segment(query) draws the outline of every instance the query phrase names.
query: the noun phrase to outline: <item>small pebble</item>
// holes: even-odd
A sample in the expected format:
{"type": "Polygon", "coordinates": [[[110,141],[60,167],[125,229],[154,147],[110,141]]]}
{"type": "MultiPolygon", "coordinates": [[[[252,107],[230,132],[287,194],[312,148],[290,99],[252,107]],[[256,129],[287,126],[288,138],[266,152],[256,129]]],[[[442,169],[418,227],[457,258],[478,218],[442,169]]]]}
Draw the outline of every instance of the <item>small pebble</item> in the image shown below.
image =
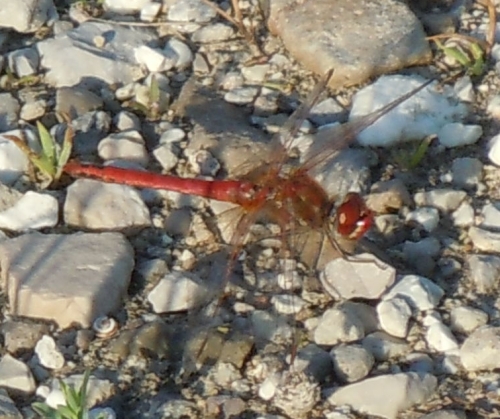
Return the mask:
{"type": "Polygon", "coordinates": [[[452,309],[450,313],[450,324],[452,331],[458,332],[464,334],[469,334],[478,328],[487,324],[488,320],[488,315],[482,310],[467,306],[459,306],[452,309]]]}
{"type": "Polygon", "coordinates": [[[56,343],[53,338],[47,335],[44,335],[41,340],[38,341],[35,347],[35,352],[41,365],[47,368],[57,370],[62,368],[65,364],[64,356],[61,352],[57,347],[56,343]]]}
{"type": "Polygon", "coordinates": [[[254,87],[242,87],[231,90],[224,95],[224,99],[228,102],[234,104],[241,105],[245,105],[251,103],[256,97],[258,93],[258,88],[254,87]]]}
{"type": "Polygon", "coordinates": [[[469,188],[477,186],[478,183],[482,181],[483,175],[483,165],[480,160],[473,158],[466,157],[462,158],[458,158],[453,161],[452,168],[453,184],[460,188],[469,188]]]}
{"type": "Polygon", "coordinates": [[[393,298],[382,300],[377,306],[377,313],[380,324],[384,331],[393,336],[402,338],[406,337],[409,321],[412,315],[411,308],[403,298],[393,298]]]}
{"type": "Polygon", "coordinates": [[[435,283],[424,277],[416,275],[405,275],[396,283],[388,293],[384,295],[384,299],[389,299],[395,297],[402,297],[414,308],[420,311],[424,311],[436,307],[444,294],[444,291],[437,285],[435,283]]]}
{"type": "Polygon", "coordinates": [[[408,213],[405,219],[406,223],[416,222],[421,226],[428,232],[435,230],[439,223],[439,213],[438,209],[430,207],[420,207],[415,210],[408,213]]]}
{"type": "Polygon", "coordinates": [[[476,143],[483,134],[482,126],[478,125],[465,125],[461,123],[449,123],[442,127],[438,134],[439,142],[441,145],[447,148],[453,148],[476,143]]]}
{"type": "Polygon", "coordinates": [[[334,372],[339,379],[346,383],[358,381],[366,377],[370,372],[375,362],[375,361],[371,353],[362,346],[358,345],[340,345],[333,348],[330,353],[333,363],[334,372]]]}

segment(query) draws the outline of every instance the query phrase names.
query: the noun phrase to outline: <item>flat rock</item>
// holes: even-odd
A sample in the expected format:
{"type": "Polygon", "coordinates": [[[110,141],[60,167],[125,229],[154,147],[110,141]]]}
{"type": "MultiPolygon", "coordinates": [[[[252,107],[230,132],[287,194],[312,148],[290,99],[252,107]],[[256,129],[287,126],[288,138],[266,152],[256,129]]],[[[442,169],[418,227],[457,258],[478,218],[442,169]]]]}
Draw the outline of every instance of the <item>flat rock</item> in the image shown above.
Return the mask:
{"type": "Polygon", "coordinates": [[[152,304],[154,313],[165,313],[189,310],[194,308],[205,302],[209,294],[207,289],[199,278],[188,272],[183,272],[175,271],[165,275],[155,287],[148,295],[148,301],[152,304]]]}
{"type": "Polygon", "coordinates": [[[70,87],[62,87],[56,90],[56,102],[55,113],[67,113],[73,119],[86,113],[100,108],[103,104],[103,99],[84,87],[74,86],[70,87]]]}
{"type": "Polygon", "coordinates": [[[440,287],[430,280],[424,277],[416,275],[404,275],[396,284],[384,297],[386,300],[399,297],[404,299],[412,308],[422,311],[436,307],[440,300],[444,294],[444,292],[440,287]]]}
{"type": "Polygon", "coordinates": [[[374,332],[364,338],[362,344],[374,357],[378,361],[386,361],[392,358],[398,357],[406,354],[410,351],[410,347],[406,341],[389,335],[384,332],[374,332]]]}
{"type": "Polygon", "coordinates": [[[359,345],[340,345],[333,348],[330,353],[333,361],[333,366],[336,376],[344,382],[353,382],[358,381],[366,377],[369,373],[375,362],[373,355],[365,348],[359,345]]]}
{"type": "Polygon", "coordinates": [[[79,179],[69,187],[64,207],[64,219],[67,224],[83,228],[95,230],[133,230],[146,227],[151,224],[149,211],[136,190],[127,185],[107,184],[98,181],[87,179],[79,179]]]}
{"type": "Polygon", "coordinates": [[[20,110],[20,106],[18,100],[13,97],[10,93],[0,93],[0,132],[8,131],[17,128],[17,124],[18,116],[20,110]]]}
{"type": "Polygon", "coordinates": [[[145,142],[141,134],[137,131],[133,130],[126,131],[112,134],[101,140],[98,146],[98,155],[104,160],[124,160],[136,163],[142,166],[146,166],[149,159],[148,153],[145,146],[145,142]]]}
{"type": "MultiPolygon", "coordinates": [[[[426,136],[436,134],[445,125],[460,119],[467,115],[467,107],[459,102],[451,88],[441,92],[436,90],[430,85],[393,109],[360,133],[357,138],[358,142],[365,146],[382,146],[387,147],[404,142],[415,140],[421,140],[426,136]]],[[[427,80],[419,76],[411,76],[393,75],[380,77],[376,82],[360,90],[354,97],[349,120],[355,120],[360,117],[371,113],[395,100],[426,82],[427,80]]]]}
{"type": "Polygon", "coordinates": [[[325,311],[320,319],[317,327],[314,332],[314,342],[319,345],[334,345],[343,342],[350,342],[362,339],[365,335],[364,325],[362,321],[353,310],[348,310],[340,308],[333,308],[325,311]]]}
{"type": "Polygon", "coordinates": [[[1,330],[4,340],[5,347],[9,353],[14,354],[20,350],[32,350],[35,346],[36,342],[41,338],[43,334],[48,333],[48,325],[41,323],[30,322],[26,320],[20,321],[9,320],[2,324],[1,330]]]}
{"type": "Polygon", "coordinates": [[[17,408],[14,402],[9,396],[5,389],[0,389],[0,417],[4,419],[23,419],[23,416],[17,408]]]}
{"type": "Polygon", "coordinates": [[[59,206],[56,198],[48,194],[28,191],[12,207],[0,212],[0,228],[7,230],[19,232],[44,228],[49,227],[53,227],[58,223],[59,211],[59,206]]]}
{"type": "Polygon", "coordinates": [[[397,419],[398,413],[407,409],[416,404],[424,403],[434,392],[437,386],[437,379],[433,375],[412,373],[400,373],[392,375],[382,375],[377,377],[366,379],[360,382],[343,387],[335,391],[327,400],[334,405],[349,405],[356,411],[389,419],[397,419]]]}
{"type": "Polygon", "coordinates": [[[348,0],[332,2],[328,0],[314,1],[276,0],[270,2],[270,11],[268,26],[272,33],[280,37],[290,54],[306,67],[318,74],[323,74],[330,69],[335,69],[330,85],[333,88],[357,84],[371,77],[408,66],[427,63],[431,58],[431,52],[421,24],[413,13],[403,3],[391,0],[387,1],[371,1],[365,0],[356,2],[355,6],[348,0]]]}
{"type": "Polygon", "coordinates": [[[12,315],[30,317],[54,321],[62,328],[77,323],[87,328],[96,317],[107,314],[120,306],[121,300],[127,289],[134,263],[132,248],[124,236],[118,233],[109,233],[95,234],[81,233],[66,235],[33,233],[20,236],[0,243],[0,260],[3,286],[8,297],[12,315]]]}
{"type": "Polygon", "coordinates": [[[491,252],[500,253],[500,233],[496,231],[490,231],[483,228],[472,226],[468,232],[469,237],[475,249],[486,252],[491,252]]]}
{"type": "Polygon", "coordinates": [[[52,337],[48,335],[44,335],[37,343],[34,351],[40,364],[46,368],[51,369],[60,369],[64,366],[65,362],[64,355],[58,347],[55,341],[52,337]]]}
{"type": "Polygon", "coordinates": [[[386,264],[369,254],[361,254],[358,261],[354,258],[345,259],[341,258],[335,259],[326,265],[325,269],[320,274],[320,281],[327,292],[335,298],[349,299],[358,298],[374,299],[379,297],[394,283],[396,276],[396,272],[394,268],[386,264]],[[373,259],[373,263],[369,262],[373,259]]]}
{"type": "Polygon", "coordinates": [[[131,28],[104,23],[92,22],[85,22],[74,29],[37,43],[37,47],[41,58],[41,66],[47,70],[46,81],[55,87],[72,86],[83,82],[99,84],[103,82],[109,84],[126,84],[140,79],[143,75],[134,57],[134,48],[154,42],[155,38],[152,33],[140,28],[131,28]],[[98,46],[94,43],[95,39],[104,39],[106,43],[98,46]]]}
{"type": "Polygon", "coordinates": [[[488,293],[496,290],[499,284],[500,262],[500,257],[495,255],[483,254],[472,254],[467,256],[467,261],[470,271],[470,275],[475,287],[479,293],[488,293]]]}
{"type": "Polygon", "coordinates": [[[262,156],[269,156],[269,149],[266,145],[268,138],[260,129],[251,126],[246,115],[236,107],[221,99],[210,90],[198,85],[193,81],[189,81],[183,87],[176,105],[177,112],[193,121],[194,127],[190,135],[190,140],[185,150],[186,155],[201,149],[207,149],[222,164],[230,176],[241,171],[241,166],[252,167],[251,156],[258,156],[258,164],[263,165],[262,156]]]}
{"type": "Polygon", "coordinates": [[[33,33],[42,27],[48,20],[57,18],[57,12],[54,4],[52,0],[3,0],[0,12],[0,27],[13,29],[18,32],[25,33],[33,33]]]}
{"type": "Polygon", "coordinates": [[[460,349],[460,358],[464,368],[468,371],[494,370],[500,368],[500,327],[484,326],[475,330],[464,342],[460,349]]]}
{"type": "Polygon", "coordinates": [[[32,374],[28,366],[24,363],[16,359],[7,353],[0,359],[0,386],[6,388],[15,393],[27,395],[35,393],[35,382],[32,374]]]}

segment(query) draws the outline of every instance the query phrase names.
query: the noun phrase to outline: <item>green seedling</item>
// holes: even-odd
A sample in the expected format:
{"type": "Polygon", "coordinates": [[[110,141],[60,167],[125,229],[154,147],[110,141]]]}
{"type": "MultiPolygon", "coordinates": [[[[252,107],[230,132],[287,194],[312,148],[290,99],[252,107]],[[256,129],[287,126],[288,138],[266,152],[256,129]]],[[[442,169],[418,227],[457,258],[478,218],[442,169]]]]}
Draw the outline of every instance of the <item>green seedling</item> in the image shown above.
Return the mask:
{"type": "MultiPolygon", "coordinates": [[[[63,141],[62,146],[57,143],[43,124],[37,121],[37,126],[38,134],[41,146],[41,150],[38,154],[28,145],[24,138],[11,135],[4,135],[5,138],[15,143],[18,147],[27,157],[31,163],[40,173],[43,178],[42,185],[48,186],[59,180],[63,172],[63,169],[69,159],[73,144],[74,132],[69,123],[66,130],[63,141]]],[[[68,122],[70,118],[64,117],[68,122]]]]}
{"type": "Polygon", "coordinates": [[[396,158],[398,165],[407,170],[414,169],[420,165],[428,151],[429,147],[434,139],[434,136],[428,136],[415,146],[413,146],[409,151],[408,149],[399,151],[396,155],[396,158]]]}
{"type": "Polygon", "coordinates": [[[88,369],[84,375],[82,383],[79,389],[77,390],[72,386],[67,384],[63,381],[59,380],[60,385],[65,401],[66,405],[60,405],[55,408],[49,406],[45,403],[39,402],[32,403],[33,410],[44,419],[89,419],[89,410],[87,406],[87,396],[88,384],[90,376],[90,372],[88,369]]]}
{"type": "Polygon", "coordinates": [[[465,68],[467,75],[477,76],[482,75],[486,67],[485,58],[485,52],[478,42],[467,42],[467,49],[463,45],[445,46],[438,38],[433,38],[434,41],[439,49],[447,56],[454,59],[458,64],[465,68]]]}
{"type": "Polygon", "coordinates": [[[147,91],[145,100],[141,101],[137,100],[133,100],[130,104],[131,107],[142,114],[148,119],[153,121],[159,119],[161,113],[166,110],[168,101],[166,95],[161,90],[158,83],[157,78],[153,76],[150,83],[149,87],[147,91]]]}
{"type": "Polygon", "coordinates": [[[4,88],[9,89],[20,89],[18,88],[33,86],[39,83],[41,79],[41,77],[37,75],[29,75],[20,77],[16,77],[12,71],[7,67],[5,71],[6,75],[6,83],[4,84],[4,88]]]}

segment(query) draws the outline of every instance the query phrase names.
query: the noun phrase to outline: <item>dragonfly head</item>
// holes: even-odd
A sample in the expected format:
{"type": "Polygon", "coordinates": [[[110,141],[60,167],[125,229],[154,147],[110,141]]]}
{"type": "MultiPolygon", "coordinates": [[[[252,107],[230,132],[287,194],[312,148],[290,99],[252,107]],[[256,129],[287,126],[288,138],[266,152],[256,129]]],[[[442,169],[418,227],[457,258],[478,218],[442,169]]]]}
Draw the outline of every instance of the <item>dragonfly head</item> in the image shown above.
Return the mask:
{"type": "Polygon", "coordinates": [[[373,223],[373,213],[366,205],[362,197],[356,193],[348,193],[341,205],[337,208],[336,215],[336,228],[338,233],[343,237],[352,240],[356,240],[360,238],[369,230],[373,223]]]}

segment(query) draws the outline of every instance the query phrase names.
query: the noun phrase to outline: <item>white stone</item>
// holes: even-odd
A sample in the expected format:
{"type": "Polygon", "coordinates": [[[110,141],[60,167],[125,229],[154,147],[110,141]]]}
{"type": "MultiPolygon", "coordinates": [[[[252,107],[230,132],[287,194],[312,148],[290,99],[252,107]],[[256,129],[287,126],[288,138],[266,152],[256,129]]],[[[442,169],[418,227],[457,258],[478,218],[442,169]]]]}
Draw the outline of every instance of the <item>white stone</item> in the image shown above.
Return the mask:
{"type": "Polygon", "coordinates": [[[54,322],[62,328],[77,324],[88,328],[96,317],[107,314],[121,307],[123,297],[126,293],[134,263],[134,251],[124,236],[119,233],[102,233],[98,234],[80,233],[63,235],[30,233],[0,243],[0,259],[5,291],[8,297],[11,315],[41,319],[54,322]]]}
{"type": "MultiPolygon", "coordinates": [[[[364,146],[390,146],[401,141],[420,140],[429,135],[436,134],[442,126],[466,115],[467,109],[465,105],[456,103],[456,99],[451,99],[442,94],[435,91],[431,85],[403,103],[359,134],[358,141],[364,146]]],[[[349,119],[353,120],[359,117],[370,113],[424,83],[426,80],[420,77],[395,75],[380,77],[377,82],[358,92],[353,99],[353,104],[349,119]]],[[[449,88],[448,93],[450,97],[454,95],[449,88]]]]}
{"type": "Polygon", "coordinates": [[[475,249],[482,251],[489,252],[493,252],[500,253],[500,233],[491,231],[481,228],[472,225],[468,232],[469,237],[472,242],[475,249]]]}
{"type": "Polygon", "coordinates": [[[204,23],[208,22],[216,16],[216,11],[211,7],[199,0],[179,0],[172,4],[168,11],[168,20],[177,21],[189,22],[204,23]]]}
{"type": "Polygon", "coordinates": [[[469,266],[470,276],[474,284],[475,289],[480,293],[489,293],[497,289],[499,284],[500,268],[500,257],[495,255],[490,255],[472,254],[467,256],[467,262],[469,266]]]}
{"type": "Polygon", "coordinates": [[[47,102],[44,100],[37,100],[35,101],[31,101],[24,104],[21,109],[20,114],[20,118],[26,121],[33,121],[41,118],[45,114],[47,106],[47,102]]]}
{"type": "Polygon", "coordinates": [[[34,75],[38,72],[39,58],[37,50],[33,48],[25,48],[23,49],[19,49],[8,54],[8,62],[9,70],[19,78],[34,75]]]}
{"type": "Polygon", "coordinates": [[[460,356],[462,364],[467,371],[494,370],[500,368],[500,327],[484,326],[477,329],[465,340],[460,349],[460,356]]]}
{"type": "Polygon", "coordinates": [[[0,9],[0,27],[5,28],[13,28],[16,32],[27,33],[31,33],[35,32],[45,24],[52,20],[56,20],[58,17],[57,11],[52,0],[2,0],[2,6],[0,9]]]}
{"type": "Polygon", "coordinates": [[[176,154],[172,149],[172,145],[168,143],[164,143],[159,145],[158,147],[153,150],[153,154],[156,159],[161,165],[164,170],[168,172],[172,170],[177,164],[179,160],[176,154]]]}
{"type": "Polygon", "coordinates": [[[41,365],[49,369],[57,370],[63,368],[65,364],[65,360],[63,354],[57,346],[53,338],[45,334],[37,343],[34,351],[41,365]]]}
{"type": "Polygon", "coordinates": [[[419,374],[411,372],[386,375],[381,375],[339,388],[328,397],[328,402],[336,406],[347,405],[356,411],[370,415],[382,417],[388,419],[396,419],[399,412],[406,410],[412,406],[424,404],[426,400],[434,394],[437,386],[437,378],[429,374],[419,374]]]}
{"type": "Polygon", "coordinates": [[[412,315],[411,308],[403,298],[383,299],[377,306],[377,312],[380,325],[384,331],[393,336],[404,338],[406,337],[409,321],[412,315]]]}
{"type": "Polygon", "coordinates": [[[279,375],[275,374],[269,376],[263,381],[259,387],[258,392],[259,397],[264,400],[271,400],[274,396],[276,394],[277,388],[279,384],[279,375]]]}
{"type": "Polygon", "coordinates": [[[450,123],[443,126],[438,133],[439,144],[447,148],[459,147],[476,143],[483,134],[482,126],[478,125],[465,125],[461,123],[450,123]]]}
{"type": "Polygon", "coordinates": [[[270,64],[258,64],[260,65],[246,66],[241,69],[242,74],[247,81],[254,83],[262,83],[265,79],[267,74],[270,69],[270,64]]]}
{"type": "Polygon", "coordinates": [[[173,271],[172,273],[166,274],[148,295],[148,300],[152,305],[155,313],[168,313],[188,310],[197,307],[204,302],[208,298],[210,294],[199,278],[188,272],[173,271]]]}
{"type": "Polygon", "coordinates": [[[416,222],[422,226],[427,232],[431,232],[436,229],[439,224],[440,217],[438,209],[431,207],[420,207],[408,213],[405,220],[406,223],[412,222],[416,222]]]}
{"type": "Polygon", "coordinates": [[[299,290],[302,286],[302,282],[301,278],[299,274],[296,270],[290,271],[280,272],[277,277],[277,282],[280,287],[284,290],[299,290]]]}
{"type": "Polygon", "coordinates": [[[215,23],[215,24],[204,26],[200,28],[194,32],[191,38],[192,42],[201,43],[213,43],[226,41],[230,39],[234,36],[234,29],[227,24],[223,23],[215,23]]]}
{"type": "Polygon", "coordinates": [[[405,275],[400,279],[384,297],[385,300],[398,297],[403,298],[413,307],[421,311],[427,310],[436,307],[440,300],[444,294],[444,291],[437,285],[428,279],[424,277],[416,275],[405,275]]]}
{"type": "Polygon", "coordinates": [[[142,166],[146,166],[148,162],[149,158],[147,150],[145,146],[145,142],[142,136],[138,131],[131,130],[108,135],[98,143],[98,155],[104,160],[125,160],[136,163],[142,166]]]}
{"type": "Polygon", "coordinates": [[[159,144],[172,143],[176,143],[181,141],[186,137],[186,133],[182,129],[178,128],[172,128],[162,133],[159,140],[159,144]]]}
{"type": "Polygon", "coordinates": [[[150,4],[150,0],[105,0],[103,4],[104,9],[111,12],[119,14],[134,14],[139,12],[144,7],[149,4],[150,4]]]}
{"type": "Polygon", "coordinates": [[[271,302],[274,306],[276,312],[287,315],[290,314],[294,314],[298,313],[306,306],[306,302],[298,296],[290,294],[278,294],[271,297],[271,302]]]}
{"type": "Polygon", "coordinates": [[[195,151],[194,153],[188,153],[188,160],[194,173],[198,175],[207,176],[215,176],[221,168],[220,164],[209,151],[205,149],[195,151]]]}
{"type": "Polygon", "coordinates": [[[456,353],[458,349],[458,344],[450,329],[440,321],[437,321],[429,326],[426,332],[425,337],[427,344],[431,350],[438,352],[456,353]]]}
{"type": "Polygon", "coordinates": [[[177,55],[167,55],[161,50],[152,48],[145,45],[137,47],[134,51],[135,58],[138,63],[145,66],[149,71],[154,72],[161,72],[170,70],[174,67],[178,59],[177,55]]]}
{"type": "Polygon", "coordinates": [[[333,308],[324,312],[314,332],[314,342],[319,345],[334,345],[343,342],[352,342],[363,338],[365,334],[365,329],[363,323],[352,311],[333,308]]]}
{"type": "Polygon", "coordinates": [[[343,299],[360,298],[372,299],[380,297],[394,282],[396,277],[396,272],[394,268],[384,263],[380,260],[369,254],[360,254],[358,262],[353,256],[348,259],[342,258],[334,259],[325,266],[324,270],[320,272],[320,281],[327,292],[334,297],[343,299]]]}
{"type": "Polygon", "coordinates": [[[256,97],[258,93],[258,89],[255,87],[242,87],[231,90],[224,95],[224,99],[228,102],[234,104],[241,105],[245,105],[251,103],[256,97]]]}
{"type": "Polygon", "coordinates": [[[166,44],[164,49],[168,56],[177,56],[177,60],[175,64],[175,67],[180,70],[183,70],[190,66],[194,59],[194,56],[189,46],[175,38],[171,38],[166,44]]]}
{"type": "Polygon", "coordinates": [[[16,359],[9,354],[2,355],[0,362],[0,386],[16,392],[20,392],[29,395],[33,394],[36,389],[35,381],[29,367],[24,363],[16,359]]]}
{"type": "Polygon", "coordinates": [[[474,208],[467,202],[463,202],[451,215],[451,219],[452,219],[455,226],[460,227],[469,227],[474,224],[475,214],[474,208]]]}
{"type": "Polygon", "coordinates": [[[336,376],[345,382],[353,382],[358,381],[366,377],[369,373],[375,362],[374,358],[370,352],[360,345],[340,345],[335,347],[331,350],[330,355],[332,357],[334,370],[336,376]]]}
{"type": "Polygon", "coordinates": [[[417,206],[429,206],[434,207],[444,212],[455,211],[465,199],[468,194],[464,191],[451,189],[432,189],[434,190],[423,192],[415,192],[414,199],[417,206]]]}
{"type": "Polygon", "coordinates": [[[149,211],[138,192],[128,185],[108,184],[89,179],[77,179],[67,190],[67,194],[64,206],[64,220],[69,225],[92,230],[122,230],[142,228],[151,225],[149,211]]]}
{"type": "Polygon", "coordinates": [[[488,153],[488,157],[490,161],[494,164],[498,166],[500,166],[500,134],[497,134],[490,140],[488,148],[489,149],[488,153]]]}
{"type": "Polygon", "coordinates": [[[160,12],[162,7],[162,4],[157,2],[148,2],[142,6],[140,12],[140,17],[141,21],[146,22],[153,22],[156,18],[160,12]]]}
{"type": "Polygon", "coordinates": [[[464,306],[460,306],[452,309],[450,313],[450,325],[452,330],[460,333],[467,334],[471,333],[478,328],[487,324],[488,320],[488,314],[481,310],[472,307],[464,306]]]}
{"type": "Polygon", "coordinates": [[[49,227],[53,227],[58,223],[59,213],[59,207],[57,199],[50,195],[31,191],[27,191],[23,196],[14,206],[0,213],[0,228],[20,232],[30,230],[34,230],[49,227]]]}
{"type": "Polygon", "coordinates": [[[77,27],[56,37],[50,37],[36,44],[41,60],[41,67],[47,70],[45,74],[45,81],[57,87],[78,85],[82,80],[99,80],[103,83],[125,85],[143,78],[144,74],[134,57],[134,49],[157,41],[157,36],[148,31],[140,31],[134,28],[99,22],[85,21],[77,27]],[[94,46],[94,39],[103,39],[107,41],[100,47],[94,46]]]}
{"type": "Polygon", "coordinates": [[[0,134],[0,182],[8,185],[12,184],[27,171],[29,165],[29,161],[26,155],[12,142],[4,137],[5,134],[16,136],[20,136],[20,130],[15,130],[0,134]]]}

